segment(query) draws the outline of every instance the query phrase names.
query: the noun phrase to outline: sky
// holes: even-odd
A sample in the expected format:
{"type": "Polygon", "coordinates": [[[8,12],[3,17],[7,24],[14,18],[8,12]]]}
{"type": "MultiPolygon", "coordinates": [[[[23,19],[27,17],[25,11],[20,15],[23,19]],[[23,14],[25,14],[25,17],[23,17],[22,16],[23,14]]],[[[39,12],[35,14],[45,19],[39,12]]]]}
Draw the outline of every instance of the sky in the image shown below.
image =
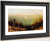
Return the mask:
{"type": "Polygon", "coordinates": [[[8,14],[38,14],[36,13],[42,14],[43,12],[43,10],[41,9],[8,9],[8,14]]]}

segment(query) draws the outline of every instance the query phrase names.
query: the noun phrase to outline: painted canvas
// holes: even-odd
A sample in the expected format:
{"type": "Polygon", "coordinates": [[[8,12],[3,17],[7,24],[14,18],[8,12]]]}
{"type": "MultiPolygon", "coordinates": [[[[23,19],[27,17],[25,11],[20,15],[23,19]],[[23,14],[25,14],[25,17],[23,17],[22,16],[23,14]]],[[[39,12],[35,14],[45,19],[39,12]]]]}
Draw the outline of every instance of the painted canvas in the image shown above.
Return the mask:
{"type": "Polygon", "coordinates": [[[43,30],[43,10],[41,9],[42,10],[36,9],[9,9],[8,20],[8,28],[9,32],[17,31],[21,31],[32,30],[43,30]]]}

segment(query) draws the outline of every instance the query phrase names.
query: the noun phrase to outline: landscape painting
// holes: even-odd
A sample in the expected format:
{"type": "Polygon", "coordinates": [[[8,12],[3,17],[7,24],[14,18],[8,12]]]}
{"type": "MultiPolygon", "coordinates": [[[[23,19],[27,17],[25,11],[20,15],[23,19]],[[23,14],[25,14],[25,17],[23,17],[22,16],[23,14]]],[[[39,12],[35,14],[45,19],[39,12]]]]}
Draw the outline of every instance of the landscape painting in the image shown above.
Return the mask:
{"type": "Polygon", "coordinates": [[[49,3],[45,3],[41,2],[43,3],[39,2],[1,2],[2,4],[1,5],[2,9],[1,12],[2,10],[1,17],[2,15],[1,20],[1,24],[2,22],[1,26],[2,32],[1,30],[2,34],[1,32],[2,36],[1,34],[2,37],[0,37],[4,40],[11,39],[21,39],[28,38],[32,38],[36,37],[34,38],[38,37],[36,38],[41,37],[48,37],[49,35],[49,9],[48,11],[49,7],[49,3]]]}
{"type": "Polygon", "coordinates": [[[43,9],[8,9],[8,32],[12,32],[23,31],[30,31],[33,30],[31,31],[38,30],[43,30],[43,9]]]}

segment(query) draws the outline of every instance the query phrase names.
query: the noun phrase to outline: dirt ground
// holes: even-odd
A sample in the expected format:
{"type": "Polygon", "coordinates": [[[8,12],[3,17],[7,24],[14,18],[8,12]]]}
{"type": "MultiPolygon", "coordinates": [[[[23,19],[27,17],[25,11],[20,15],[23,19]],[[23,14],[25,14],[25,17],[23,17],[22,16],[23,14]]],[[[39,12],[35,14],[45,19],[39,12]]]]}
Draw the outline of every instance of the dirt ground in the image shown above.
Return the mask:
{"type": "MultiPolygon", "coordinates": [[[[8,32],[12,32],[16,31],[14,32],[19,31],[27,31],[27,29],[26,28],[22,28],[13,26],[9,26],[8,24],[8,32]]],[[[43,30],[43,26],[40,27],[36,29],[32,29],[35,30],[43,30]]]]}

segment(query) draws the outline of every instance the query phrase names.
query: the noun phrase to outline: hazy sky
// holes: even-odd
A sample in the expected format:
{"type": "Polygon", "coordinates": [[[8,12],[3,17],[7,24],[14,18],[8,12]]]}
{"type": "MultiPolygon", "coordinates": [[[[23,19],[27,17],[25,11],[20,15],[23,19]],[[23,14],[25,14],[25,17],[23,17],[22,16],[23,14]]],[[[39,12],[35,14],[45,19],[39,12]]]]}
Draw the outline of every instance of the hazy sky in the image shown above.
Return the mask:
{"type": "Polygon", "coordinates": [[[38,13],[43,14],[43,10],[41,9],[8,9],[8,14],[33,14],[38,13]]]}

